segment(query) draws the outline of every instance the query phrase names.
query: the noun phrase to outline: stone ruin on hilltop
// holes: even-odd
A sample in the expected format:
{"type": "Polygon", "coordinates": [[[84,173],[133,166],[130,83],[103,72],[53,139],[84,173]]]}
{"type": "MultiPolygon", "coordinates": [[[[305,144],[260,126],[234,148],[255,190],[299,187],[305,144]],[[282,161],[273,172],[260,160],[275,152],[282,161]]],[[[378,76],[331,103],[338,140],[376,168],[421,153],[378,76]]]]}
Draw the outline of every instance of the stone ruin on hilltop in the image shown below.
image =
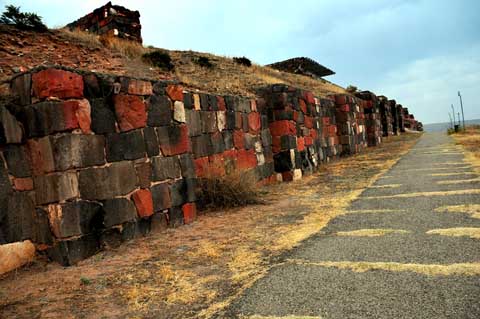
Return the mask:
{"type": "Polygon", "coordinates": [[[140,17],[139,11],[132,11],[122,6],[114,5],[110,2],[108,3],[83,17],[67,25],[70,30],[78,30],[91,32],[102,36],[113,37],[117,37],[142,43],[140,17]]]}

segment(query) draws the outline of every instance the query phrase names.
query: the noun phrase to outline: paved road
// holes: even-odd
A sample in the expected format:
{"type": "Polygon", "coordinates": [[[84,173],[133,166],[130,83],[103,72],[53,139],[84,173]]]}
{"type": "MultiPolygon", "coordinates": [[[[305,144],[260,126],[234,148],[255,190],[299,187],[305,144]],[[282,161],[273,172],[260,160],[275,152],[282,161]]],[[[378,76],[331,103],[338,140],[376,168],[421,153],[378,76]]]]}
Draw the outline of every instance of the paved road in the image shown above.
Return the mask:
{"type": "Polygon", "coordinates": [[[448,136],[438,133],[430,133],[424,135],[412,150],[370,188],[364,191],[360,198],[351,205],[349,214],[343,215],[331,221],[323,231],[309,239],[284,258],[283,262],[273,268],[266,277],[260,280],[230,307],[227,317],[250,316],[280,317],[289,316],[309,316],[327,318],[480,318],[480,275],[451,273],[446,266],[447,274],[427,274],[417,271],[400,271],[386,267],[392,266],[420,268],[424,265],[438,265],[445,266],[458,263],[465,263],[467,267],[480,267],[480,240],[465,236],[457,237],[425,233],[430,230],[466,227],[480,228],[480,220],[466,213],[446,212],[443,207],[453,205],[480,204],[480,182],[445,184],[445,181],[474,179],[479,177],[465,161],[463,155],[448,136]],[[348,231],[389,229],[403,231],[375,237],[353,236],[348,231]],[[359,272],[351,269],[363,262],[381,263],[378,269],[359,272]],[[348,268],[338,268],[338,262],[348,262],[348,268]],[[328,266],[324,262],[333,262],[334,267],[328,266]]]}

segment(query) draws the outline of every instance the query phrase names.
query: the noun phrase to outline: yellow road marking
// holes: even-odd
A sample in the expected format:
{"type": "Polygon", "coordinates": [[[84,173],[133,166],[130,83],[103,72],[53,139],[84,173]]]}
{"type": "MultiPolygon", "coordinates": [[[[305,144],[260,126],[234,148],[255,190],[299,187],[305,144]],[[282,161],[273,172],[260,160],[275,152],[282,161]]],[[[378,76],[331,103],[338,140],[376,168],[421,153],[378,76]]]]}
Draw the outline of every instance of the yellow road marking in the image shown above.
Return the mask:
{"type": "Polygon", "coordinates": [[[475,239],[480,239],[480,228],[472,227],[458,227],[456,228],[436,229],[430,230],[425,233],[429,234],[433,234],[445,236],[460,237],[469,237],[475,239]]]}
{"type": "Polygon", "coordinates": [[[434,210],[436,212],[461,213],[469,214],[472,218],[476,218],[480,219],[480,204],[469,204],[465,205],[452,205],[439,207],[434,210]]]}
{"type": "Polygon", "coordinates": [[[473,178],[473,179],[455,180],[437,181],[437,184],[443,185],[460,184],[471,183],[480,182],[480,178],[473,178]]]}
{"type": "Polygon", "coordinates": [[[351,210],[346,212],[349,213],[355,214],[372,213],[391,213],[402,212],[406,212],[406,210],[400,209],[395,210],[393,209],[373,209],[371,210],[351,210]]]}
{"type": "Polygon", "coordinates": [[[362,199],[371,199],[404,198],[416,197],[427,196],[436,196],[459,195],[463,195],[480,194],[480,189],[468,189],[464,190],[444,191],[422,192],[410,193],[406,193],[391,195],[376,196],[362,197],[362,199]]]}
{"type": "Polygon", "coordinates": [[[402,186],[402,184],[387,184],[385,185],[373,185],[368,188],[396,188],[402,186]]]}
{"type": "Polygon", "coordinates": [[[344,231],[336,232],[335,235],[340,236],[346,236],[365,237],[376,237],[383,236],[389,234],[404,234],[409,233],[409,231],[396,229],[360,229],[358,230],[348,231],[344,231]]]}
{"type": "Polygon", "coordinates": [[[422,264],[408,263],[404,264],[395,262],[360,262],[344,261],[334,262],[330,261],[318,262],[311,262],[303,260],[293,259],[288,259],[286,263],[309,266],[330,267],[341,269],[345,269],[361,273],[374,270],[382,270],[396,272],[409,272],[407,271],[433,276],[448,276],[453,275],[476,276],[480,275],[480,262],[468,263],[457,263],[444,265],[438,264],[422,264]]]}

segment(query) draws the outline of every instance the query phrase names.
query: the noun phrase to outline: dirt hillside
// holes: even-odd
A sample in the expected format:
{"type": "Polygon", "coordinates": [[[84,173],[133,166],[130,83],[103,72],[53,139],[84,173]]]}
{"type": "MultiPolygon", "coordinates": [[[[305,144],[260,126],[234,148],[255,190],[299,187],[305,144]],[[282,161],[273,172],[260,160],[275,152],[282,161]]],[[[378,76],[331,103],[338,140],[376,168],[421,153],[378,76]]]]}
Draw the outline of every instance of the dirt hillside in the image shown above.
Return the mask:
{"type": "Polygon", "coordinates": [[[235,94],[253,96],[256,88],[269,84],[284,83],[312,91],[319,96],[324,96],[330,93],[342,93],[346,91],[341,87],[322,79],[318,80],[306,76],[290,74],[254,64],[250,68],[234,62],[232,58],[191,51],[176,51],[162,50],[170,55],[174,69],[170,72],[154,67],[142,61],[142,54],[156,50],[153,46],[147,48],[131,42],[119,40],[104,42],[93,35],[81,32],[72,32],[61,29],[41,33],[29,31],[23,31],[4,25],[0,25],[0,82],[6,81],[14,74],[39,65],[50,65],[54,64],[106,73],[153,79],[177,79],[190,89],[221,94],[235,94]],[[197,62],[200,57],[205,57],[211,63],[211,67],[200,66],[197,62]]]}

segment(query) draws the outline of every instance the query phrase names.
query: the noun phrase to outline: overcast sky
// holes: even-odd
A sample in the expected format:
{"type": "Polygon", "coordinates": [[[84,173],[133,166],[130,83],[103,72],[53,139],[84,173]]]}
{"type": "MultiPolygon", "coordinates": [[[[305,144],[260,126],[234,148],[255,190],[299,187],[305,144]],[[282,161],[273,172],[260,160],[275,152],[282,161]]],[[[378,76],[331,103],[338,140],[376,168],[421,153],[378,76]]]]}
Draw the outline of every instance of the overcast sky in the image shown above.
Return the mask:
{"type": "MultiPolygon", "coordinates": [[[[120,0],[112,2],[140,12],[144,44],[171,49],[188,49],[230,56],[247,56],[256,63],[266,64],[297,56],[307,56],[334,70],[338,74],[326,78],[343,86],[351,84],[373,91],[379,95],[385,95],[408,107],[423,123],[447,122],[451,104],[459,108],[458,90],[462,91],[466,119],[480,119],[480,100],[477,96],[480,92],[480,1],[476,0],[327,0],[266,1],[254,0],[174,0],[120,0]]],[[[63,0],[0,0],[0,5],[14,4],[26,11],[33,11],[42,16],[49,27],[61,26],[82,16],[107,2],[94,0],[71,1],[63,0]]]]}

